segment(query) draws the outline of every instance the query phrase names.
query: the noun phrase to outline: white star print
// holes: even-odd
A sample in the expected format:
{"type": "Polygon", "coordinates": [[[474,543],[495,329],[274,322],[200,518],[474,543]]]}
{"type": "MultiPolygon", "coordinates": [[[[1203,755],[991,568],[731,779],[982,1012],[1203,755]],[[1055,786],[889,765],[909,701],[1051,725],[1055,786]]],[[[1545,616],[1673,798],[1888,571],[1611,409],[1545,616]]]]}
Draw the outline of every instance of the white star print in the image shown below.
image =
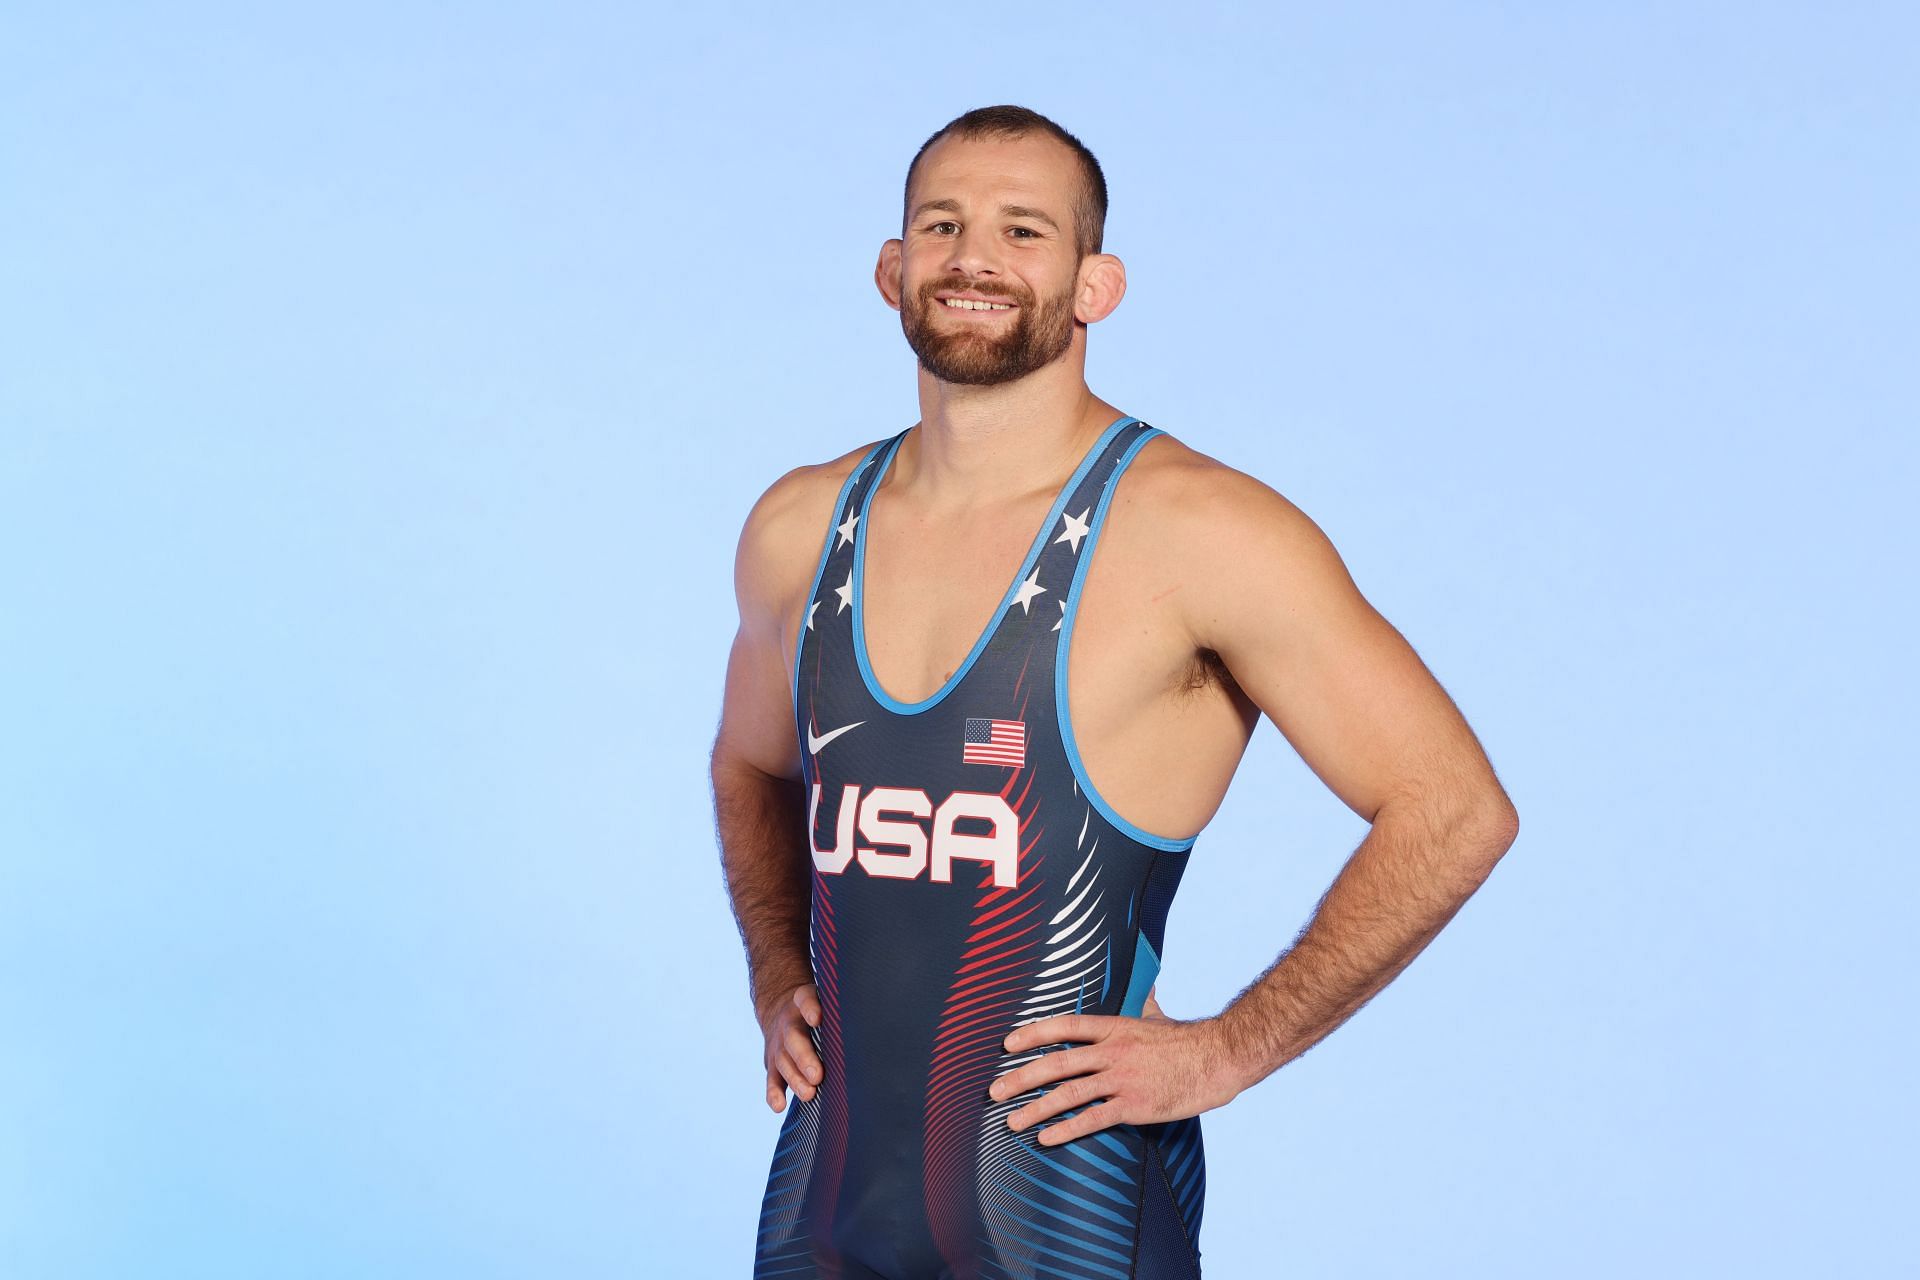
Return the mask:
{"type": "Polygon", "coordinates": [[[840,597],[840,605],[836,610],[836,614],[850,605],[852,601],[852,583],[853,573],[850,569],[845,583],[835,589],[836,594],[840,597]]]}
{"type": "Polygon", "coordinates": [[[813,629],[813,614],[821,601],[816,600],[811,603],[806,617],[805,626],[809,630],[813,629]]]}
{"type": "Polygon", "coordinates": [[[1045,588],[1038,585],[1037,580],[1037,566],[1032,574],[1022,583],[1015,597],[1023,609],[1023,614],[1030,614],[1030,602],[1033,597],[1045,592],[1045,588]]]}
{"type": "Polygon", "coordinates": [[[1091,506],[1078,516],[1062,514],[1066,529],[1054,542],[1069,542],[1073,551],[1077,554],[1079,541],[1090,532],[1087,519],[1091,511],[1091,506]]]}
{"type": "Polygon", "coordinates": [[[1061,630],[1061,626],[1063,621],[1067,603],[1063,600],[1059,600],[1058,602],[1061,612],[1061,619],[1055,623],[1051,630],[1057,631],[1061,630]]]}
{"type": "Polygon", "coordinates": [[[836,543],[836,548],[852,540],[854,535],[853,530],[861,516],[857,512],[849,516],[845,522],[837,527],[837,531],[840,535],[841,540],[836,543]]]}

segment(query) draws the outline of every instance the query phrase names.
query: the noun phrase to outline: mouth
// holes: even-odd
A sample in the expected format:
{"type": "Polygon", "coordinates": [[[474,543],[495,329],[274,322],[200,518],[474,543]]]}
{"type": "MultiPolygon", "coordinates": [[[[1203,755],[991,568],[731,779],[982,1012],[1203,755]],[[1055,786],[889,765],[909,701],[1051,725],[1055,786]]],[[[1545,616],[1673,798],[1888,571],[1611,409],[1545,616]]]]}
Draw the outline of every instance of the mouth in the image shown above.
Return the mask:
{"type": "Polygon", "coordinates": [[[996,314],[1009,312],[1018,308],[1014,304],[997,299],[944,295],[935,299],[936,304],[943,310],[967,314],[996,314]]]}

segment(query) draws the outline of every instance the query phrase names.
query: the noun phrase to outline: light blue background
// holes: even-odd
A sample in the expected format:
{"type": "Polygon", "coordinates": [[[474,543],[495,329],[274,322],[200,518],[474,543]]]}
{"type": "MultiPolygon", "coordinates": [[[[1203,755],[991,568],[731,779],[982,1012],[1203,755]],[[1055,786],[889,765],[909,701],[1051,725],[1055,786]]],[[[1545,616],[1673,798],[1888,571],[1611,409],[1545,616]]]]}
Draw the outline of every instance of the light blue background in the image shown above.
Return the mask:
{"type": "MultiPolygon", "coordinates": [[[[1202,1243],[1209,1277],[1883,1275],[1912,1266],[1914,934],[1912,597],[1919,28],[1903,5],[896,6],[332,5],[15,7],[0,41],[0,1264],[6,1277],[744,1277],[776,1129],[717,861],[706,769],[731,635],[734,538],[751,501],[782,472],[898,431],[917,417],[911,355],[869,278],[915,147],[966,108],[1012,100],[1054,115],[1102,158],[1130,295],[1092,334],[1089,382],[1110,401],[1283,491],[1330,533],[1360,585],[1461,703],[1523,814],[1523,835],[1493,878],[1403,976],[1322,1045],[1206,1121],[1210,1181],[1202,1243]]],[[[1289,943],[1365,830],[1264,723],[1173,909],[1160,1000],[1177,1017],[1214,1013],[1289,943]]]]}

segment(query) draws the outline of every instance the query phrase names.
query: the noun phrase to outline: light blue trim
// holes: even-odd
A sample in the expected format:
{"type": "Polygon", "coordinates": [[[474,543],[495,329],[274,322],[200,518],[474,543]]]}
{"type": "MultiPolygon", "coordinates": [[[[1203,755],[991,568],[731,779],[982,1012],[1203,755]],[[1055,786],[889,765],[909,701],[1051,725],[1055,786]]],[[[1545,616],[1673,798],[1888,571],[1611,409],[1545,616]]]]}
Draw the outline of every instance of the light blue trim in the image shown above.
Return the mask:
{"type": "Polygon", "coordinates": [[[864,565],[869,506],[905,436],[905,431],[893,441],[861,503],[861,519],[855,530],[852,627],[858,668],[869,692],[884,708],[899,714],[919,714],[938,704],[962,681],[989,642],[1043,550],[1075,489],[1114,436],[1127,425],[1140,420],[1124,414],[1103,431],[1062,489],[1001,602],[964,661],[942,687],[920,703],[904,703],[884,692],[872,671],[865,641],[864,610],[864,565]]]}
{"type": "Polygon", "coordinates": [[[841,522],[841,513],[847,496],[863,471],[865,466],[886,443],[882,441],[877,443],[863,456],[861,464],[856,465],[843,482],[833,506],[828,529],[806,601],[809,610],[803,612],[797,633],[794,668],[792,679],[792,712],[799,732],[806,733],[806,727],[799,724],[799,704],[800,666],[805,644],[806,620],[815,600],[822,577],[833,548],[835,531],[841,522]]]}
{"type": "Polygon", "coordinates": [[[1151,427],[1136,438],[1120,456],[1096,504],[1088,532],[1084,537],[1069,592],[1056,654],[1055,699],[1059,731],[1071,767],[1086,798],[1117,829],[1138,842],[1166,852],[1180,852],[1193,846],[1198,835],[1179,840],[1149,832],[1121,817],[1093,786],[1077,749],[1068,708],[1068,671],[1071,637],[1077,614],[1078,600],[1107,509],[1122,473],[1139,450],[1151,439],[1166,432],[1151,427]]]}
{"type": "Polygon", "coordinates": [[[1160,970],[1160,959],[1143,932],[1136,935],[1136,953],[1128,987],[1119,1016],[1138,1017],[1142,1015],[1146,999],[1151,990],[1160,970]]]}

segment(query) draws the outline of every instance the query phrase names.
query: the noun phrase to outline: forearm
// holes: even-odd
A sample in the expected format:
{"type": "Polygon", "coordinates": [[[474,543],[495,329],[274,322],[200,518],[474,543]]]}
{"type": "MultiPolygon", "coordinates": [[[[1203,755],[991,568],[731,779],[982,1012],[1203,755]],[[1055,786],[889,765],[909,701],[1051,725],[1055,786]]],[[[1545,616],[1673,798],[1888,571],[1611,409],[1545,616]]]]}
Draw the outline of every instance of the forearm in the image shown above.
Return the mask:
{"type": "Polygon", "coordinates": [[[767,999],[813,980],[810,952],[810,860],[805,837],[801,782],[773,777],[747,766],[716,763],[711,774],[724,877],[748,962],[750,992],[756,1013],[767,999]]]}
{"type": "Polygon", "coordinates": [[[1381,808],[1368,835],[1323,898],[1313,918],[1289,950],[1214,1019],[1239,1089],[1249,1088],[1326,1037],[1382,989],[1418,955],[1484,881],[1513,838],[1501,820],[1477,814],[1442,820],[1413,803],[1381,808]]]}

